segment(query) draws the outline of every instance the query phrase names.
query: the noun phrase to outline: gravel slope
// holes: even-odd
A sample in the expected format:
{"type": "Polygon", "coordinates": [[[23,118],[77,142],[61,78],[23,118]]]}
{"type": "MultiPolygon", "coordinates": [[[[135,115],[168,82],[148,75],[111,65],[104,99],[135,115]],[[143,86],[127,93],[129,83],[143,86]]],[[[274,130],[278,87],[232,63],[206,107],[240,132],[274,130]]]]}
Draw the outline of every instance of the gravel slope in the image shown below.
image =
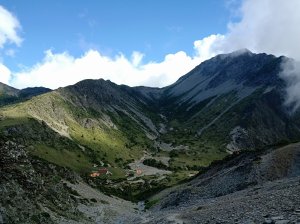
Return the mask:
{"type": "Polygon", "coordinates": [[[191,205],[187,203],[171,209],[167,209],[151,212],[146,215],[148,219],[146,223],[152,224],[157,223],[242,223],[300,223],[300,178],[284,179],[264,184],[223,196],[209,199],[198,200],[191,205]]]}
{"type": "MultiPolygon", "coordinates": [[[[206,172],[200,175],[190,182],[172,189],[167,189],[151,199],[160,199],[159,203],[144,215],[144,223],[254,223],[300,223],[300,144],[296,143],[280,148],[257,153],[250,153],[242,154],[213,166],[206,172]]],[[[139,223],[137,219],[135,223],[139,223]]]]}

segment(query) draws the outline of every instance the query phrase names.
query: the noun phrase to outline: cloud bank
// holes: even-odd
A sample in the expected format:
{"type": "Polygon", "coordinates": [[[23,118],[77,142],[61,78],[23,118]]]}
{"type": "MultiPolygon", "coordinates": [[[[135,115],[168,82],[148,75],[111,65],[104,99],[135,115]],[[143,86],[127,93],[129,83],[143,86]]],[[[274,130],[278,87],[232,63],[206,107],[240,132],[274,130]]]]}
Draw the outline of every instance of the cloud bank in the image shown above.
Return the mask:
{"type": "Polygon", "coordinates": [[[228,32],[223,39],[212,44],[216,48],[226,52],[233,50],[233,49],[246,48],[254,52],[265,52],[277,55],[285,55],[300,60],[300,46],[299,42],[300,38],[300,31],[299,27],[300,21],[300,15],[299,11],[300,7],[300,0],[291,0],[287,1],[283,0],[244,0],[239,11],[241,15],[241,20],[236,23],[228,23],[228,32]]]}
{"type": "MultiPolygon", "coordinates": [[[[32,67],[13,73],[7,70],[5,74],[10,74],[10,84],[16,87],[21,88],[32,86],[44,86],[52,88],[73,84],[83,79],[97,79],[101,78],[108,79],[118,84],[126,84],[131,86],[142,85],[163,87],[172,83],[203,61],[212,57],[220,53],[226,53],[243,48],[247,48],[254,52],[264,52],[278,55],[285,55],[300,60],[300,30],[298,27],[300,23],[300,0],[243,0],[239,8],[235,8],[232,10],[240,16],[238,22],[229,22],[226,34],[213,34],[200,40],[194,41],[194,53],[190,55],[183,51],[178,52],[166,55],[161,62],[153,61],[144,62],[144,54],[140,52],[133,52],[131,57],[127,57],[120,53],[112,57],[104,56],[101,52],[91,49],[87,51],[79,57],[75,57],[66,52],[55,53],[50,50],[47,50],[43,59],[32,67]]],[[[13,34],[9,40],[17,44],[20,42],[13,34]]],[[[19,27],[13,24],[14,30],[19,27]]]]}
{"type": "Polygon", "coordinates": [[[183,51],[166,55],[163,61],[159,62],[151,61],[143,64],[144,54],[134,51],[129,59],[121,53],[112,58],[102,55],[99,51],[91,49],[84,53],[81,57],[75,58],[67,52],[59,53],[54,53],[50,50],[46,50],[44,59],[32,67],[16,73],[12,74],[11,85],[18,88],[22,88],[30,86],[45,86],[54,89],[63,86],[73,84],[84,79],[100,79],[98,78],[108,79],[118,84],[125,84],[131,86],[137,86],[142,85],[156,87],[162,87],[173,83],[180,77],[192,69],[203,61],[222,51],[210,51],[211,44],[215,41],[224,37],[221,35],[212,35],[208,37],[194,42],[194,55],[190,56],[183,51]]]}
{"type": "MultiPolygon", "coordinates": [[[[4,47],[4,45],[8,43],[15,44],[19,47],[23,39],[18,35],[18,32],[21,28],[20,24],[16,17],[0,5],[0,57],[4,47]]],[[[8,84],[11,76],[11,72],[10,71],[0,60],[0,82],[7,84],[8,84]]],[[[7,50],[5,54],[8,52],[12,53],[12,50],[7,50]]]]}
{"type": "Polygon", "coordinates": [[[143,54],[136,52],[133,53],[130,59],[126,58],[122,53],[112,58],[102,55],[98,50],[90,50],[80,57],[76,58],[66,52],[55,54],[49,49],[45,54],[44,60],[33,67],[18,73],[13,74],[12,85],[21,88],[34,85],[37,86],[46,86],[51,88],[55,88],[72,84],[84,79],[97,79],[101,78],[108,79],[118,84],[126,84],[132,86],[142,85],[153,86],[163,86],[174,81],[191,68],[195,66],[200,62],[200,58],[188,56],[185,52],[178,52],[175,54],[166,55],[163,62],[154,62],[142,63],[143,54]]]}
{"type": "Polygon", "coordinates": [[[16,44],[16,45],[20,46],[20,45],[22,41],[21,37],[18,34],[18,29],[19,31],[21,27],[19,22],[15,16],[0,5],[0,48],[3,48],[4,44],[8,42],[16,44]]]}
{"type": "Polygon", "coordinates": [[[0,82],[7,84],[9,83],[9,81],[11,74],[10,70],[5,66],[4,65],[0,63],[0,82]]]}
{"type": "Polygon", "coordinates": [[[282,64],[282,72],[280,73],[280,77],[283,78],[286,82],[287,87],[286,88],[286,93],[285,106],[286,106],[291,109],[292,113],[296,111],[300,106],[300,62],[292,59],[286,59],[282,64]]]}

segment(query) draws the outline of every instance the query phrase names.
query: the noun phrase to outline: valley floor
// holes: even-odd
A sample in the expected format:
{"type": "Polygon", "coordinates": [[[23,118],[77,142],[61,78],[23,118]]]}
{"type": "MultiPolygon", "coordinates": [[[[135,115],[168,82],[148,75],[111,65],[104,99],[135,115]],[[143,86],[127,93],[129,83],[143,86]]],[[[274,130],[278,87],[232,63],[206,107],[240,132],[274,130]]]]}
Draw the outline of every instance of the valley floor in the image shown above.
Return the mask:
{"type": "MultiPolygon", "coordinates": [[[[271,223],[279,224],[290,223],[300,223],[300,177],[297,178],[283,179],[272,182],[268,182],[262,185],[258,185],[250,188],[220,197],[199,200],[191,202],[182,203],[175,207],[164,209],[153,208],[145,212],[142,204],[134,204],[130,202],[102,194],[92,188],[84,183],[80,183],[75,185],[68,183],[68,185],[79,193],[82,197],[96,201],[93,206],[89,205],[81,204],[78,207],[80,211],[90,218],[91,223],[115,223],[122,224],[143,223],[154,224],[175,223],[179,224],[188,223],[271,223]]],[[[75,224],[78,222],[58,219],[55,222],[62,223],[75,224]]]]}

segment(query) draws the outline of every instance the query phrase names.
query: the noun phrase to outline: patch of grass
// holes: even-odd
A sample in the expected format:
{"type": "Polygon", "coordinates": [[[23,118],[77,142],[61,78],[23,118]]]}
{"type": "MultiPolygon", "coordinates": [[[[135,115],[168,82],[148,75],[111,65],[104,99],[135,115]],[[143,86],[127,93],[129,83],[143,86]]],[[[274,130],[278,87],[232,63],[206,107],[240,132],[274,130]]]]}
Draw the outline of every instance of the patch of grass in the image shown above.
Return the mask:
{"type": "Polygon", "coordinates": [[[143,162],[144,165],[155,167],[161,169],[166,169],[164,170],[168,169],[168,166],[167,166],[160,161],[150,158],[151,159],[145,159],[143,162]]]}
{"type": "Polygon", "coordinates": [[[2,130],[6,128],[7,127],[8,127],[21,124],[25,124],[29,122],[30,120],[29,118],[25,117],[19,117],[15,118],[9,117],[7,118],[2,119],[4,120],[0,120],[0,130],[2,130]]]}
{"type": "Polygon", "coordinates": [[[120,165],[116,162],[118,158],[122,158],[124,161],[132,159],[138,159],[142,154],[141,150],[135,149],[130,149],[125,146],[127,140],[115,130],[103,130],[98,127],[90,128],[84,128],[77,123],[68,121],[69,128],[70,134],[75,141],[79,144],[87,147],[93,150],[95,162],[96,160],[109,163],[113,166],[118,166],[120,165]]]}
{"type": "Polygon", "coordinates": [[[212,161],[217,160],[224,158],[227,154],[226,152],[221,152],[213,147],[211,147],[206,150],[202,151],[193,151],[189,154],[185,151],[176,153],[175,156],[172,156],[169,162],[171,170],[183,169],[184,170],[198,170],[199,167],[205,167],[209,165],[212,161]]]}
{"type": "Polygon", "coordinates": [[[191,171],[181,170],[176,172],[175,172],[171,174],[167,177],[167,187],[171,187],[187,180],[191,178],[189,175],[195,175],[199,172],[197,171],[191,171]]]}
{"type": "Polygon", "coordinates": [[[149,209],[155,205],[161,200],[159,199],[155,199],[151,200],[148,201],[147,199],[145,202],[145,209],[149,209]]]}
{"type": "Polygon", "coordinates": [[[104,200],[100,200],[101,203],[104,204],[109,204],[109,202],[104,200]]]}
{"type": "Polygon", "coordinates": [[[79,151],[70,151],[66,149],[60,150],[58,150],[42,144],[36,144],[32,150],[29,152],[33,155],[63,167],[67,167],[79,173],[87,173],[91,171],[93,165],[86,156],[86,155],[79,151]]]}

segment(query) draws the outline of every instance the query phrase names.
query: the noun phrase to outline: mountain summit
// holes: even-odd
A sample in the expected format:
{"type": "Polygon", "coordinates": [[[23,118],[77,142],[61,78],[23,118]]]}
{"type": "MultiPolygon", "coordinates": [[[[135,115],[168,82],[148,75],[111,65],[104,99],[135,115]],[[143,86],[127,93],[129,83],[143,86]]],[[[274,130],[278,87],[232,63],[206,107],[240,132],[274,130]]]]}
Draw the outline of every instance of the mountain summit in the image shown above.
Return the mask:
{"type": "MultiPolygon", "coordinates": [[[[165,111],[165,116],[168,117],[169,123],[173,131],[168,133],[168,135],[176,135],[177,144],[182,144],[185,142],[197,142],[208,145],[213,144],[221,149],[226,147],[229,151],[235,150],[252,149],[274,144],[282,141],[294,139],[299,137],[298,125],[292,119],[298,119],[297,113],[290,117],[287,112],[284,106],[285,91],[286,83],[279,77],[283,57],[276,57],[272,55],[262,54],[255,54],[248,51],[219,55],[202,63],[186,75],[180,78],[176,83],[161,90],[162,94],[160,98],[161,102],[161,109],[165,111]],[[196,136],[197,141],[190,141],[192,136],[196,136]]],[[[201,148],[201,145],[196,145],[196,148],[201,148]]]]}

